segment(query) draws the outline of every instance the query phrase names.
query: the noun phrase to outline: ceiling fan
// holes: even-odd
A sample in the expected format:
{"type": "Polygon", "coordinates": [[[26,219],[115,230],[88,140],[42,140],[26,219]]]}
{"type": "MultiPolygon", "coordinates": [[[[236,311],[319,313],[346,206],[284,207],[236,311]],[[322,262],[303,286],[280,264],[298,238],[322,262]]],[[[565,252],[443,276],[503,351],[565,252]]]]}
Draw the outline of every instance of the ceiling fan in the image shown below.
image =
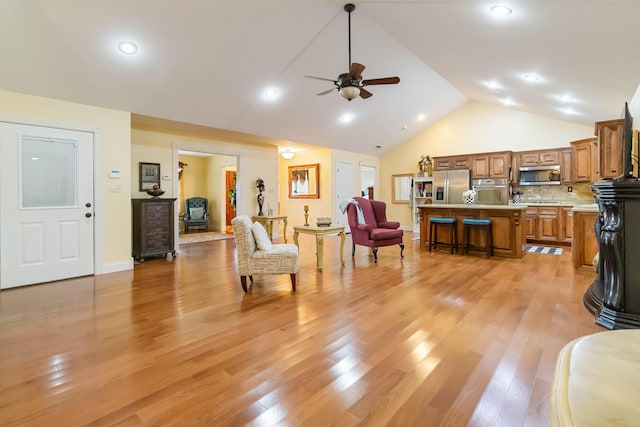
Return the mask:
{"type": "Polygon", "coordinates": [[[336,80],[311,76],[304,76],[310,78],[333,82],[335,87],[329,90],[316,94],[319,95],[324,95],[337,90],[341,96],[350,101],[358,96],[366,99],[374,95],[363,87],[368,86],[377,85],[396,84],[400,82],[400,77],[390,77],[371,79],[362,79],[362,73],[366,67],[359,63],[351,63],[351,13],[356,9],[354,4],[349,3],[344,5],[344,9],[348,14],[348,36],[349,72],[340,74],[336,80]]]}

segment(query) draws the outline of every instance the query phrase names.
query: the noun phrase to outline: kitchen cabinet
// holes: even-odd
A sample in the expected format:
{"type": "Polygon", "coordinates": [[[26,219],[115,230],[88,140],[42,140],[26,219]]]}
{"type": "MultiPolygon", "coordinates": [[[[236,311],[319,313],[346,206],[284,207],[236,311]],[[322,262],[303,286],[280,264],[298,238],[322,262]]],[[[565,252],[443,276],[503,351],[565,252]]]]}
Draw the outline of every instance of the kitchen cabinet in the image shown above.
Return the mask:
{"type": "Polygon", "coordinates": [[[567,149],[559,151],[560,161],[561,184],[569,184],[573,183],[573,158],[574,154],[573,149],[567,149]]]}
{"type": "Polygon", "coordinates": [[[623,132],[624,124],[624,119],[595,122],[595,134],[598,140],[599,172],[600,178],[605,179],[612,179],[622,175],[623,132]]]}
{"type": "Polygon", "coordinates": [[[450,170],[471,169],[471,160],[469,155],[465,155],[461,156],[435,157],[433,158],[434,164],[434,171],[450,170]]]}
{"type": "Polygon", "coordinates": [[[525,235],[527,240],[536,240],[538,235],[537,230],[537,208],[533,207],[528,207],[525,211],[524,225],[525,231],[525,235]]]}
{"type": "Polygon", "coordinates": [[[593,156],[592,155],[592,150],[597,144],[597,138],[590,138],[581,140],[572,141],[571,144],[574,149],[573,162],[573,182],[592,182],[596,180],[594,173],[594,165],[592,163],[593,156]]]}
{"type": "Polygon", "coordinates": [[[512,153],[511,176],[511,181],[512,185],[519,185],[520,176],[519,169],[521,165],[521,155],[518,153],[513,152],[515,153],[512,153]]]}
{"type": "Polygon", "coordinates": [[[132,199],[132,225],[133,229],[132,240],[132,254],[135,259],[143,263],[146,257],[151,256],[164,255],[171,253],[175,257],[174,228],[174,204],[175,198],[151,198],[149,199],[132,199]]]}
{"type": "Polygon", "coordinates": [[[419,239],[420,227],[420,220],[419,209],[415,206],[422,205],[429,205],[433,203],[433,177],[418,177],[414,179],[413,192],[412,196],[413,198],[413,208],[414,212],[413,217],[413,226],[414,240],[419,239]]]}
{"type": "Polygon", "coordinates": [[[528,206],[525,211],[525,233],[527,240],[542,241],[557,243],[571,242],[573,234],[571,223],[572,219],[570,215],[571,206],[528,206]]]}
{"type": "Polygon", "coordinates": [[[538,150],[536,151],[530,151],[520,153],[521,157],[521,166],[525,167],[532,166],[543,166],[556,165],[560,164],[559,155],[559,150],[538,150]]]}
{"type": "Polygon", "coordinates": [[[509,170],[511,166],[511,152],[500,152],[498,153],[488,153],[471,156],[471,163],[472,179],[484,179],[488,178],[495,179],[509,179],[509,170]]]}
{"type": "Polygon", "coordinates": [[[558,207],[559,223],[559,234],[558,241],[562,243],[571,243],[573,236],[573,218],[572,207],[558,207]]]}
{"type": "Polygon", "coordinates": [[[574,268],[588,267],[593,265],[593,259],[598,251],[598,246],[595,231],[595,222],[598,212],[573,211],[573,233],[574,237],[572,247],[572,255],[574,268]]]}

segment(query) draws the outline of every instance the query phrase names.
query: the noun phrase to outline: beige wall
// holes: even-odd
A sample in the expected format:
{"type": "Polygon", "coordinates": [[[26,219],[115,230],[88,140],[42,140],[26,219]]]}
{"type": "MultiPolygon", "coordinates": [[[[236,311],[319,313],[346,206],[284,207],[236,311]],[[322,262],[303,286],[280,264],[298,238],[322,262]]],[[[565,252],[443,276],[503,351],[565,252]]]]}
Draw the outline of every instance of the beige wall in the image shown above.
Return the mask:
{"type": "Polygon", "coordinates": [[[207,180],[208,184],[207,196],[210,201],[210,217],[209,221],[211,230],[222,231],[225,229],[226,211],[226,204],[228,196],[225,186],[226,184],[225,170],[232,170],[236,168],[236,158],[229,156],[220,156],[218,155],[208,158],[207,180]]]}
{"type": "Polygon", "coordinates": [[[412,223],[411,211],[406,204],[391,204],[391,185],[389,177],[393,174],[416,173],[418,161],[421,155],[439,156],[509,150],[516,151],[564,147],[570,146],[570,141],[593,137],[593,126],[581,125],[553,119],[479,102],[472,101],[467,103],[435,124],[384,155],[380,162],[381,189],[380,198],[388,203],[388,218],[400,221],[403,227],[409,228],[412,223]]]}
{"type": "Polygon", "coordinates": [[[99,130],[102,136],[101,151],[94,154],[101,160],[101,168],[98,172],[99,177],[96,183],[96,198],[101,200],[102,212],[96,212],[96,221],[100,221],[101,227],[100,235],[96,235],[96,240],[100,245],[96,253],[97,257],[98,271],[103,273],[131,269],[131,195],[129,184],[131,179],[130,116],[128,112],[107,109],[0,90],[0,114],[5,118],[12,118],[33,121],[53,126],[62,125],[73,127],[91,128],[99,130]],[[109,178],[109,169],[117,169],[121,171],[121,178],[116,179],[109,178]],[[120,191],[108,192],[111,185],[119,186],[120,191]]]}

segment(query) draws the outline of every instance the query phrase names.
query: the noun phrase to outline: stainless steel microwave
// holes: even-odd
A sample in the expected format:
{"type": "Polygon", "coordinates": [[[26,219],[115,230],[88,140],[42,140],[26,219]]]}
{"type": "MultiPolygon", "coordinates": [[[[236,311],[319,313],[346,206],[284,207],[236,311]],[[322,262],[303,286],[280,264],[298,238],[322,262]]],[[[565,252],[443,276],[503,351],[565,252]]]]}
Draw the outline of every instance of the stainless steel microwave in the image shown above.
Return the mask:
{"type": "Polygon", "coordinates": [[[476,198],[475,202],[479,204],[494,205],[507,205],[509,200],[509,185],[506,179],[480,179],[476,180],[473,180],[473,189],[476,193],[476,198]]]}
{"type": "Polygon", "coordinates": [[[553,165],[551,166],[519,167],[519,174],[520,177],[519,182],[520,185],[561,185],[560,165],[553,165]]]}

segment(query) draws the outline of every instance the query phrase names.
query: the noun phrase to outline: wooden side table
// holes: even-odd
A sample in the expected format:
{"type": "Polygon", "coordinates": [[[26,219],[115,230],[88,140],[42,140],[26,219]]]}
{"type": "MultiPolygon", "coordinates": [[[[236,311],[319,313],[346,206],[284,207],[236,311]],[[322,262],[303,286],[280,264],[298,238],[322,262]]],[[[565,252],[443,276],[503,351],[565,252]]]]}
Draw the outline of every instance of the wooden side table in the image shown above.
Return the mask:
{"type": "Polygon", "coordinates": [[[285,244],[287,241],[286,237],[287,223],[287,216],[269,216],[263,215],[261,216],[252,216],[251,220],[255,222],[256,221],[264,225],[267,232],[269,236],[270,240],[273,240],[272,236],[273,228],[273,223],[276,222],[276,225],[279,221],[283,221],[284,225],[283,236],[285,244]]]}
{"type": "Polygon", "coordinates": [[[327,235],[339,234],[341,239],[340,246],[340,260],[342,265],[344,265],[343,250],[345,239],[345,225],[339,225],[335,226],[293,226],[294,233],[293,236],[294,242],[298,247],[298,236],[300,233],[305,234],[311,234],[316,236],[316,247],[317,267],[318,271],[323,271],[323,237],[327,235]]]}

